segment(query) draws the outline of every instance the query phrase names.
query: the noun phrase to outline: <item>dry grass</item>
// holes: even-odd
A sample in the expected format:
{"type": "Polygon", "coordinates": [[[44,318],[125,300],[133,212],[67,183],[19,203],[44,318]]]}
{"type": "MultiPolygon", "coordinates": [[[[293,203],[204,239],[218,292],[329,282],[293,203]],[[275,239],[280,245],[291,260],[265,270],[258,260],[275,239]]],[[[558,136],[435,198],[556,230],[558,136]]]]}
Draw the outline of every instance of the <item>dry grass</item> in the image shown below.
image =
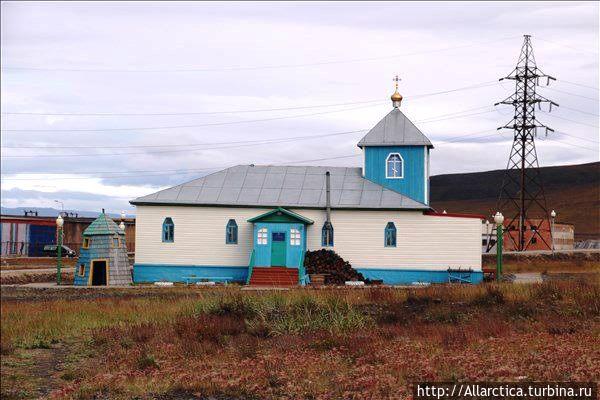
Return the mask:
{"type": "MultiPolygon", "coordinates": [[[[599,380],[600,373],[600,281],[553,282],[539,285],[436,286],[412,290],[381,288],[362,290],[333,290],[250,293],[237,290],[193,290],[176,289],[181,295],[175,297],[117,298],[63,301],[2,302],[2,349],[12,363],[32,347],[51,347],[70,345],[67,358],[54,380],[46,381],[53,398],[146,398],[177,399],[196,395],[234,398],[408,398],[410,382],[422,380],[599,380]]],[[[15,386],[2,379],[2,397],[15,398],[15,386]]],[[[3,378],[15,368],[3,369],[3,378]]]]}

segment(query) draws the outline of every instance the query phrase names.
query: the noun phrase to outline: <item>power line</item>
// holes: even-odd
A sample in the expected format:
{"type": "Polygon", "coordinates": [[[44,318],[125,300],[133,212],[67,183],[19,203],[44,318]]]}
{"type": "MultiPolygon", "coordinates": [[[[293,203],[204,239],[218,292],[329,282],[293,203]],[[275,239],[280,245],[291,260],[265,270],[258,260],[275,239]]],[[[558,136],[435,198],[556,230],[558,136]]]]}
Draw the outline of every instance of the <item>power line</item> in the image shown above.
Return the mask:
{"type": "Polygon", "coordinates": [[[567,48],[574,50],[578,52],[582,52],[596,55],[599,53],[597,52],[582,49],[568,45],[567,45],[549,40],[536,37],[536,40],[539,40],[544,41],[549,43],[567,48]]]}
{"type": "MultiPolygon", "coordinates": [[[[261,109],[230,111],[193,112],[165,113],[167,112],[147,113],[80,113],[66,112],[62,113],[56,112],[2,112],[3,115],[29,115],[52,116],[99,116],[103,117],[122,116],[174,116],[197,115],[209,115],[228,114],[249,113],[264,112],[319,108],[372,103],[377,103],[381,104],[383,100],[368,100],[363,101],[327,104],[311,106],[304,106],[280,108],[261,109]]],[[[451,93],[457,91],[494,86],[499,83],[496,81],[485,82],[449,90],[435,92],[411,96],[405,96],[405,99],[417,100],[418,99],[435,95],[451,93]]]]}
{"type": "Polygon", "coordinates": [[[120,149],[127,148],[151,148],[174,147],[191,147],[211,145],[245,144],[279,141],[288,141],[309,139],[351,134],[366,131],[366,129],[357,130],[331,133],[313,135],[299,136],[275,139],[263,139],[255,140],[237,141],[213,142],[178,144],[143,145],[133,145],[99,146],[95,145],[83,146],[2,146],[2,148],[33,149],[86,149],[90,148],[95,149],[109,149],[116,148],[120,149]]]}
{"type": "MultiPolygon", "coordinates": [[[[303,160],[291,161],[283,163],[270,163],[266,165],[279,165],[300,164],[308,162],[316,162],[333,160],[349,158],[362,156],[362,154],[353,154],[347,155],[340,156],[315,159],[303,160]]],[[[104,177],[98,176],[100,177],[80,177],[50,178],[54,180],[69,179],[88,179],[93,178],[102,179],[127,178],[131,178],[131,176],[112,176],[104,177]]],[[[175,175],[187,174],[191,172],[183,172],[175,173],[171,172],[167,174],[158,174],[148,175],[140,174],[135,176],[152,176],[175,175]]],[[[201,170],[205,171],[210,170],[215,170],[232,167],[231,165],[216,167],[191,170],[185,170],[188,171],[196,171],[201,170]]],[[[3,180],[41,180],[38,178],[0,178],[3,180]]],[[[155,171],[158,172],[165,172],[164,171],[155,171]]],[[[176,170],[170,170],[173,171],[178,171],[176,170]]]]}
{"type": "Polygon", "coordinates": [[[545,87],[544,90],[549,90],[557,92],[562,93],[569,95],[587,99],[595,101],[599,101],[599,99],[573,93],[566,91],[553,88],[549,87],[545,87]]]}
{"type": "Polygon", "coordinates": [[[559,106],[564,109],[566,109],[574,111],[581,113],[598,117],[599,116],[600,116],[599,114],[582,111],[577,109],[568,107],[563,105],[559,106]]]}
{"type": "Polygon", "coordinates": [[[315,66],[376,61],[416,55],[432,53],[464,48],[475,46],[485,45],[514,38],[516,36],[512,36],[483,42],[479,42],[436,49],[426,50],[386,56],[374,57],[358,59],[336,60],[325,61],[309,63],[255,66],[243,67],[245,66],[233,66],[194,68],[156,69],[106,69],[84,68],[58,68],[24,67],[20,66],[12,67],[2,66],[2,70],[17,70],[34,71],[57,72],[98,72],[121,73],[169,73],[192,72],[211,72],[274,69],[297,68],[315,66]]]}
{"type": "MultiPolygon", "coordinates": [[[[211,145],[245,144],[250,143],[258,143],[276,141],[287,141],[309,139],[349,134],[367,131],[369,129],[362,129],[358,130],[330,133],[273,139],[265,139],[238,141],[191,143],[183,144],[170,144],[148,145],[121,145],[101,146],[97,145],[75,146],[66,146],[62,145],[56,146],[1,146],[4,148],[27,149],[111,149],[116,148],[120,149],[129,148],[150,148],[173,147],[191,147],[211,145]]],[[[483,106],[450,113],[443,114],[414,121],[417,123],[437,122],[437,120],[443,120],[463,117],[491,112],[495,111],[493,110],[480,113],[463,114],[470,111],[479,110],[490,106],[483,106]],[[439,117],[455,116],[451,118],[441,118],[439,117]]]]}
{"type": "Polygon", "coordinates": [[[584,149],[595,152],[597,155],[598,151],[598,148],[594,149],[587,147],[567,142],[561,142],[557,141],[552,143],[558,143],[570,146],[579,148],[584,149]]]}
{"type": "MultiPolygon", "coordinates": [[[[97,153],[67,154],[45,154],[27,155],[5,156],[1,156],[4,158],[59,158],[82,157],[96,157],[111,156],[134,155],[160,154],[165,153],[195,152],[202,151],[247,147],[258,146],[268,144],[284,143],[296,141],[300,139],[273,139],[259,142],[255,142],[243,144],[228,145],[213,147],[188,149],[190,148],[154,151],[138,152],[97,153]]],[[[309,137],[305,137],[302,139],[314,139],[324,137],[321,135],[314,135],[309,137]]],[[[342,133],[344,134],[362,132],[367,131],[365,130],[342,133]]]]}
{"type": "Polygon", "coordinates": [[[599,142],[591,139],[585,138],[578,136],[559,131],[555,131],[554,133],[556,133],[567,136],[575,138],[581,140],[589,142],[598,144],[599,142]]]}
{"type": "Polygon", "coordinates": [[[197,115],[206,115],[229,114],[267,112],[306,109],[321,108],[339,106],[373,103],[382,103],[382,100],[367,100],[369,101],[364,101],[340,103],[306,106],[279,108],[226,111],[198,112],[159,113],[75,113],[41,112],[2,112],[3,115],[29,115],[52,116],[88,116],[101,117],[124,116],[174,116],[197,115]]]}
{"type": "Polygon", "coordinates": [[[597,87],[587,85],[579,83],[568,81],[566,81],[562,79],[559,81],[562,82],[573,85],[587,88],[595,90],[599,90],[599,88],[597,87]]]}
{"type": "Polygon", "coordinates": [[[546,115],[551,117],[560,119],[574,123],[597,128],[600,126],[577,121],[563,117],[547,113],[545,113],[546,115]]]}
{"type": "MultiPolygon", "coordinates": [[[[184,125],[153,127],[125,128],[109,128],[87,129],[1,129],[5,132],[30,132],[34,133],[57,132],[77,132],[82,133],[89,132],[112,131],[125,131],[129,130],[133,131],[191,128],[237,124],[269,121],[318,115],[341,112],[381,105],[387,103],[381,100],[378,104],[348,108],[337,110],[326,111],[315,113],[275,117],[252,120],[234,121],[213,123],[190,125],[184,125]]],[[[412,96],[411,99],[418,99],[426,97],[466,90],[481,88],[497,85],[498,81],[488,81],[480,83],[448,90],[435,92],[412,96]]]]}
{"type": "MultiPolygon", "coordinates": [[[[262,122],[278,120],[311,116],[342,112],[376,106],[374,105],[368,105],[343,109],[306,114],[292,115],[250,120],[234,121],[211,123],[201,124],[152,127],[111,128],[81,129],[2,129],[2,131],[9,132],[21,132],[44,133],[49,133],[62,132],[66,133],[71,132],[83,133],[123,131],[159,130],[166,129],[172,129],[193,128],[215,126],[240,124],[247,123],[262,122]]],[[[377,106],[385,103],[383,101],[379,104],[376,104],[377,106]]]]}
{"type": "Polygon", "coordinates": [[[496,110],[490,110],[486,111],[480,112],[458,115],[451,117],[442,118],[423,121],[414,121],[415,123],[419,123],[423,124],[428,123],[443,121],[453,119],[460,118],[477,115],[496,112],[496,110]]]}
{"type": "MultiPolygon", "coordinates": [[[[109,156],[147,154],[182,152],[192,152],[206,150],[252,146],[277,143],[282,143],[300,140],[307,140],[331,136],[344,135],[368,131],[366,129],[325,134],[273,139],[266,139],[250,141],[218,142],[214,144],[226,146],[202,148],[188,148],[198,146],[207,145],[207,143],[185,144],[153,145],[112,146],[68,146],[67,149],[93,148],[143,148],[166,147],[180,147],[185,146],[185,149],[139,152],[98,153],[72,154],[45,154],[27,155],[3,156],[6,158],[27,158],[48,157],[52,158],[63,157],[84,157],[109,156]]],[[[65,146],[2,146],[6,148],[33,149],[65,149],[65,146]]],[[[481,112],[450,117],[440,118],[430,121],[422,122],[424,123],[466,117],[468,116],[482,114],[481,112]]],[[[461,114],[471,109],[458,112],[443,114],[445,115],[461,114]]],[[[494,112],[495,110],[482,112],[485,113],[494,112]]],[[[481,107],[475,108],[480,109],[481,107]]]]}

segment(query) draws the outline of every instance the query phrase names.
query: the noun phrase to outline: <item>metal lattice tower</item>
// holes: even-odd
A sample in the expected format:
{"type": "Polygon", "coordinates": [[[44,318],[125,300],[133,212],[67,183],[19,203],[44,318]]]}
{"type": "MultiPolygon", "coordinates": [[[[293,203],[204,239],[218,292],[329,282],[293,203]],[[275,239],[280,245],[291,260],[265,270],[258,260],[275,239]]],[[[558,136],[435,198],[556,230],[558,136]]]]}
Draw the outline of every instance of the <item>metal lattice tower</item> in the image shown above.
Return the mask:
{"type": "Polygon", "coordinates": [[[558,104],[536,93],[536,89],[540,84],[540,80],[545,81],[545,85],[549,85],[551,80],[557,80],[543,73],[536,65],[530,35],[524,35],[524,41],[516,67],[508,76],[499,80],[515,80],[515,93],[503,101],[495,104],[513,105],[514,109],[514,116],[512,120],[498,129],[509,129],[514,132],[512,149],[509,158],[498,200],[497,209],[505,215],[509,232],[508,239],[518,251],[525,251],[532,242],[533,237],[541,240],[550,250],[553,246],[539,233],[546,229],[551,232],[550,225],[550,218],[547,208],[543,185],[540,177],[538,160],[534,141],[539,129],[543,129],[546,136],[554,130],[538,122],[535,116],[536,104],[540,110],[542,103],[548,103],[548,111],[558,104]],[[518,235],[513,235],[514,230],[518,230],[518,235]],[[528,228],[532,233],[527,234],[528,228]],[[534,224],[531,219],[537,220],[534,224]]]}

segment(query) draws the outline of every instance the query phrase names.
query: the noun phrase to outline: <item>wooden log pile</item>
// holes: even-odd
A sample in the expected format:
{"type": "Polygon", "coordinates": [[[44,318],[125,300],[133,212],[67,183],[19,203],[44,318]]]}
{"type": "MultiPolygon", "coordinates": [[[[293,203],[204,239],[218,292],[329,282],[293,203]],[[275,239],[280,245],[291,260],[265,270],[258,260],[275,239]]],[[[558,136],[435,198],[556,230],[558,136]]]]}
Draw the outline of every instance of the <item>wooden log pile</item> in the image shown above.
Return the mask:
{"type": "Polygon", "coordinates": [[[308,274],[325,274],[325,284],[342,285],[347,281],[364,281],[365,279],[362,274],[352,268],[351,264],[342,258],[332,250],[321,249],[319,250],[306,252],[304,265],[308,274]]]}

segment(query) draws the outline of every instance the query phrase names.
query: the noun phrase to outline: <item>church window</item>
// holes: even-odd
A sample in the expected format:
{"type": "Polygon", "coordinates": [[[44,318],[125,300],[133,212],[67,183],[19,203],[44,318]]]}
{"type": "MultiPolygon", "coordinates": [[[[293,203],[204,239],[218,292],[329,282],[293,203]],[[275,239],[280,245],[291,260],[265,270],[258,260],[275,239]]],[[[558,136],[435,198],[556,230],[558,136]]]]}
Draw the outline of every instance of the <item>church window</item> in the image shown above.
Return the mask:
{"type": "Polygon", "coordinates": [[[332,225],[331,222],[326,221],[323,226],[322,229],[322,246],[325,247],[330,247],[334,245],[334,230],[332,225]]]}
{"type": "Polygon", "coordinates": [[[396,247],[396,228],[394,223],[392,222],[388,222],[385,228],[385,247],[396,247]]]}
{"type": "Polygon", "coordinates": [[[238,242],[238,226],[235,220],[234,219],[230,219],[227,224],[226,229],[226,244],[237,244],[238,242]]]}
{"type": "Polygon", "coordinates": [[[87,249],[89,248],[91,241],[91,239],[89,238],[84,238],[82,248],[87,249]]]}
{"type": "Polygon", "coordinates": [[[85,264],[81,263],[83,264],[79,264],[78,269],[78,275],[80,276],[84,276],[85,274],[85,264]]]}
{"type": "Polygon", "coordinates": [[[260,228],[257,233],[257,244],[261,245],[265,245],[268,244],[268,233],[267,228],[260,228]]]}
{"type": "Polygon", "coordinates": [[[162,241],[165,242],[174,242],[174,225],[173,220],[169,217],[165,218],[165,219],[163,223],[162,236],[162,241]]]}
{"type": "Polygon", "coordinates": [[[398,179],[403,178],[403,174],[404,170],[403,165],[403,159],[399,153],[390,153],[387,158],[386,163],[386,178],[398,179]]]}
{"type": "Polygon", "coordinates": [[[295,246],[299,246],[301,243],[301,234],[299,230],[294,228],[293,227],[290,231],[290,245],[295,246]]]}

